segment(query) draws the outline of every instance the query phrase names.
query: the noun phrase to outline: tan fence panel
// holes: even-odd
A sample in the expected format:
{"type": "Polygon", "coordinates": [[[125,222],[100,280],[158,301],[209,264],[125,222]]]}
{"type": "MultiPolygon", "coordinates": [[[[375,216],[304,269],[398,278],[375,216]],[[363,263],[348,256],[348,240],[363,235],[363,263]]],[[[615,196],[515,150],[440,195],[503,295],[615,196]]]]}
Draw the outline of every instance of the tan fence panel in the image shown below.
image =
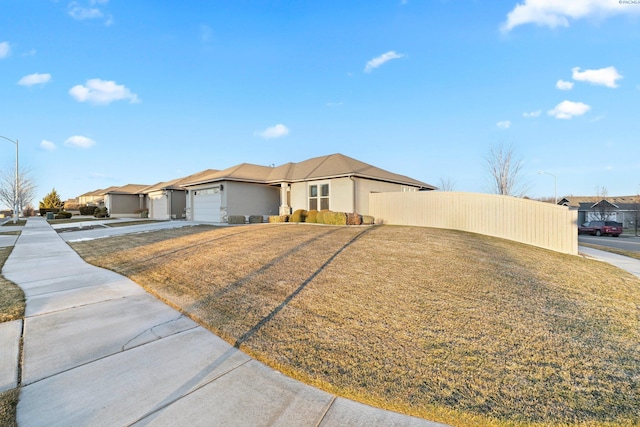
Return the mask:
{"type": "Polygon", "coordinates": [[[490,194],[428,191],[429,192],[407,192],[371,193],[369,201],[369,214],[375,217],[377,223],[418,226],[462,230],[511,240],[569,254],[578,254],[577,225],[577,212],[566,207],[525,199],[490,194]]]}

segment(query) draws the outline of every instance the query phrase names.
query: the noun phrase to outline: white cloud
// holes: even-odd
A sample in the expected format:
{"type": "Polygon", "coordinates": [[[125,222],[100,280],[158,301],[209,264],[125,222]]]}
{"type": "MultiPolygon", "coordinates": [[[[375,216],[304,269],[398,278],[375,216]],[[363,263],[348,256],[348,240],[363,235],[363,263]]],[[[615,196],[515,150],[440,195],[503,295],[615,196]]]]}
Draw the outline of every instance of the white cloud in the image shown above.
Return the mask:
{"type": "Polygon", "coordinates": [[[576,67],[572,68],[572,78],[577,81],[582,81],[597,85],[601,85],[612,88],[618,87],[617,80],[624,78],[619,74],[615,67],[611,66],[609,67],[593,70],[580,71],[580,67],[576,67]]]}
{"type": "Polygon", "coordinates": [[[256,132],[255,135],[259,136],[265,139],[271,139],[276,138],[283,137],[289,134],[289,129],[285,125],[281,124],[276,125],[271,127],[266,128],[263,132],[256,132]]]}
{"type": "Polygon", "coordinates": [[[579,116],[584,114],[592,108],[590,106],[581,102],[574,102],[566,100],[555,106],[554,110],[549,110],[548,114],[559,119],[570,119],[575,116],[579,116]]]}
{"type": "Polygon", "coordinates": [[[562,80],[558,80],[556,84],[556,88],[560,90],[570,90],[573,88],[574,84],[573,82],[570,82],[562,80]]]}
{"type": "Polygon", "coordinates": [[[500,121],[496,123],[496,126],[501,129],[509,129],[511,126],[511,122],[508,120],[504,120],[506,121],[500,121]]]}
{"type": "Polygon", "coordinates": [[[81,148],[86,149],[92,147],[96,142],[89,138],[82,136],[72,136],[65,141],[65,146],[77,148],[81,148]]]}
{"type": "Polygon", "coordinates": [[[539,117],[541,114],[541,110],[537,110],[537,111],[523,113],[523,117],[528,118],[532,118],[539,117]]]}
{"type": "Polygon", "coordinates": [[[77,20],[98,19],[104,16],[103,12],[97,8],[90,8],[78,6],[77,3],[71,3],[69,10],[69,15],[77,20]]]}
{"type": "Polygon", "coordinates": [[[631,14],[640,12],[640,8],[623,4],[618,0],[524,0],[522,4],[518,4],[508,13],[506,22],[503,23],[501,28],[503,32],[507,32],[518,26],[531,23],[552,28],[569,26],[569,21],[586,18],[602,19],[617,14],[631,14]]]}
{"type": "Polygon", "coordinates": [[[11,53],[11,47],[9,43],[5,41],[6,42],[0,42],[0,59],[8,57],[11,53]]]}
{"type": "Polygon", "coordinates": [[[403,54],[399,54],[394,51],[390,51],[368,61],[364,69],[364,72],[369,73],[380,66],[389,61],[395,59],[400,59],[406,56],[403,54]]]}
{"type": "Polygon", "coordinates": [[[27,75],[23,77],[18,81],[18,85],[28,86],[32,86],[38,84],[45,84],[51,81],[52,76],[47,73],[43,74],[35,73],[33,74],[27,75]]]}
{"type": "Polygon", "coordinates": [[[104,18],[105,25],[108,26],[113,23],[113,19],[112,15],[104,13],[101,9],[95,6],[102,5],[106,5],[109,0],[89,0],[88,5],[83,5],[76,1],[73,1],[68,4],[69,15],[75,19],[81,21],[83,20],[100,19],[104,18]]]}
{"type": "Polygon", "coordinates": [[[76,85],[68,91],[70,95],[79,102],[88,102],[94,104],[105,105],[117,100],[129,100],[130,103],[139,103],[140,101],[137,95],[133,93],[123,85],[117,85],[115,81],[106,81],[99,79],[91,79],[86,82],[86,85],[76,85]]]}
{"type": "Polygon", "coordinates": [[[52,151],[56,149],[57,148],[55,144],[53,142],[46,140],[42,140],[40,144],[40,147],[45,150],[50,151],[52,151]]]}

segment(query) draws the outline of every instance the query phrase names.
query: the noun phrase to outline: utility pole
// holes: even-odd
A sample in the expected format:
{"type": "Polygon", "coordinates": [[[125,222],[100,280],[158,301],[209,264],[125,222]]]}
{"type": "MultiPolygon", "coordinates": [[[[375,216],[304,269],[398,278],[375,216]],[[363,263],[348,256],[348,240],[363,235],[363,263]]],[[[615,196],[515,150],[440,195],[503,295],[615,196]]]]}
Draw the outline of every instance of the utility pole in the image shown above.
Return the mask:
{"type": "Polygon", "coordinates": [[[15,174],[14,197],[14,224],[16,224],[18,219],[19,213],[19,168],[19,163],[18,159],[19,149],[19,144],[18,140],[13,140],[6,137],[0,135],[0,137],[15,144],[16,146],[16,159],[15,174]]]}

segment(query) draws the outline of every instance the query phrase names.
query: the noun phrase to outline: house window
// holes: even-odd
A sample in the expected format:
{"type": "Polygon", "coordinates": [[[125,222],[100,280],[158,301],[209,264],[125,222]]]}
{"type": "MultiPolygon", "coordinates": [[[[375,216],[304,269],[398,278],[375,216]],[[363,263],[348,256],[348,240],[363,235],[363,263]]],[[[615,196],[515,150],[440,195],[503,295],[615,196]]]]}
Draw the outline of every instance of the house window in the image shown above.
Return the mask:
{"type": "Polygon", "coordinates": [[[329,184],[322,184],[320,185],[309,185],[309,210],[329,210],[329,184]]]}

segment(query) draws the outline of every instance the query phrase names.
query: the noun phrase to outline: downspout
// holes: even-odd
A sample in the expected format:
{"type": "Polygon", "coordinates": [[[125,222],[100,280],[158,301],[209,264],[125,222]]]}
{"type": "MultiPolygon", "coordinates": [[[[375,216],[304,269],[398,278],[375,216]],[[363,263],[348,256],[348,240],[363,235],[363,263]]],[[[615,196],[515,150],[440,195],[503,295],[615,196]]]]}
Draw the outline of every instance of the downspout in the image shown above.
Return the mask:
{"type": "Polygon", "coordinates": [[[357,213],[356,210],[356,181],[352,174],[351,176],[349,176],[349,177],[353,184],[352,187],[352,195],[353,193],[352,201],[353,213],[357,213]]]}

